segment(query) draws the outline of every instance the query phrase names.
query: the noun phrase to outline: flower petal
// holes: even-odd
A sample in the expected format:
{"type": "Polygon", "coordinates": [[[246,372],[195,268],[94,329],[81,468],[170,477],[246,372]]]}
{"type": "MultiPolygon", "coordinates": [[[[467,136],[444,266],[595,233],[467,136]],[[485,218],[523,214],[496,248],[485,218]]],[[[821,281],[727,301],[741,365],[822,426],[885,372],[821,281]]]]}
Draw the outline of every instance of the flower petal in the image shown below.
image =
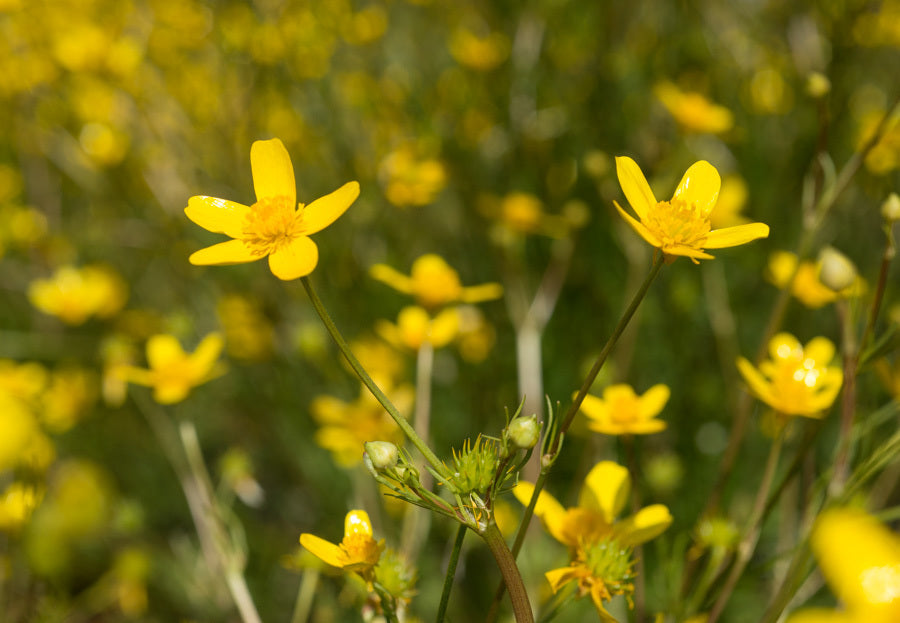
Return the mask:
{"type": "Polygon", "coordinates": [[[345,517],[344,537],[346,538],[352,535],[362,535],[371,537],[373,533],[370,519],[366,511],[362,510],[351,510],[345,517]]]}
{"type": "Polygon", "coordinates": [[[740,225],[712,231],[708,234],[703,247],[713,249],[731,247],[741,245],[756,239],[768,237],[770,228],[765,223],[747,223],[749,224],[740,225]]]}
{"type": "Polygon", "coordinates": [[[413,289],[413,281],[410,277],[405,275],[388,265],[379,263],[370,267],[369,272],[373,278],[384,283],[398,291],[405,294],[411,294],[413,289]]]}
{"type": "Polygon", "coordinates": [[[460,302],[471,303],[475,303],[498,299],[503,296],[503,286],[498,283],[487,283],[479,285],[467,287],[463,288],[460,297],[460,302]]]}
{"type": "Polygon", "coordinates": [[[217,359],[221,353],[224,346],[224,341],[223,336],[219,333],[215,332],[206,336],[198,345],[196,349],[189,357],[191,365],[198,381],[208,375],[213,369],[217,359]]]}
{"type": "Polygon", "coordinates": [[[430,323],[428,333],[428,340],[434,348],[439,348],[445,346],[455,338],[459,330],[459,315],[456,308],[448,308],[440,312],[430,323]]]}
{"type": "Polygon", "coordinates": [[[196,224],[213,233],[223,233],[233,238],[241,238],[244,221],[250,211],[249,207],[239,203],[223,199],[206,196],[194,196],[189,199],[189,204],[184,210],[187,217],[196,224]]]}
{"type": "Polygon", "coordinates": [[[579,573],[580,567],[569,566],[552,570],[545,573],[545,577],[549,583],[553,592],[556,593],[562,586],[571,581],[579,578],[583,573],[579,573]]]}
{"type": "Polygon", "coordinates": [[[337,190],[314,201],[303,208],[302,231],[307,235],[315,233],[330,225],[345,212],[360,194],[359,182],[353,181],[345,184],[337,190]]]}
{"type": "Polygon", "coordinates": [[[296,186],[293,168],[289,154],[280,139],[275,139],[255,141],[251,147],[251,167],[254,187],[257,201],[280,196],[287,197],[290,205],[294,205],[296,201],[296,186]]]}
{"type": "Polygon", "coordinates": [[[281,280],[291,280],[306,276],[312,272],[317,265],[318,257],[318,250],[316,244],[309,238],[304,235],[293,240],[288,244],[279,248],[269,255],[269,266],[272,273],[281,280]]]}
{"type": "Polygon", "coordinates": [[[152,370],[159,370],[181,362],[185,360],[187,356],[178,340],[174,336],[167,334],[158,334],[150,337],[147,342],[146,347],[148,364],[152,370]]]}
{"type": "Polygon", "coordinates": [[[639,399],[639,413],[642,418],[646,419],[653,418],[661,412],[670,397],[670,389],[665,384],[657,384],[645,392],[639,399]]]}
{"type": "Polygon", "coordinates": [[[595,465],[587,475],[583,486],[580,492],[578,507],[598,511],[608,524],[612,524],[628,499],[630,484],[630,476],[626,468],[612,461],[601,461],[595,465]]]}
{"type": "Polygon", "coordinates": [[[714,207],[716,203],[721,185],[721,178],[715,167],[704,159],[695,163],[687,170],[675,191],[673,198],[682,200],[689,205],[695,205],[704,216],[708,216],[714,207]]]}
{"type": "Polygon", "coordinates": [[[662,242],[643,225],[622,209],[617,202],[613,202],[620,214],[633,229],[650,245],[658,248],[662,247],[662,242]]]}
{"type": "Polygon", "coordinates": [[[799,341],[792,334],[785,332],[781,332],[772,337],[769,343],[769,353],[772,360],[776,362],[780,360],[795,359],[799,360],[802,353],[802,347],[799,341]]]}
{"type": "Polygon", "coordinates": [[[192,386],[190,383],[180,379],[174,380],[170,379],[155,383],[153,397],[155,402],[162,404],[174,404],[182,401],[187,397],[192,386]]]}
{"type": "Polygon", "coordinates": [[[661,250],[668,255],[688,257],[696,263],[698,259],[713,259],[715,257],[693,246],[681,245],[669,245],[661,247],[661,250]]]}
{"type": "Polygon", "coordinates": [[[189,262],[193,265],[224,265],[246,263],[258,260],[261,256],[253,253],[249,247],[240,240],[229,240],[229,241],[210,246],[195,252],[189,257],[189,262]]]}
{"type": "Polygon", "coordinates": [[[615,157],[617,176],[622,190],[635,212],[642,220],[650,209],[658,203],[645,177],[637,163],[629,157],[615,157]]]}
{"type": "Polygon", "coordinates": [[[737,368],[747,384],[751,392],[758,398],[773,407],[775,402],[770,383],[760,373],[747,359],[740,357],[737,361],[737,368]]]}
{"type": "MultiPolygon", "coordinates": [[[[545,524],[555,523],[559,523],[565,515],[565,510],[559,502],[550,494],[542,490],[539,495],[534,512],[545,524]]],[[[513,489],[513,494],[519,502],[526,506],[528,505],[534,490],[534,484],[524,481],[520,481],[513,489]]]]}
{"type": "Polygon", "coordinates": [[[339,546],[307,532],[300,535],[300,544],[317,557],[332,566],[340,568],[343,566],[342,559],[342,551],[339,546]]]}
{"type": "Polygon", "coordinates": [[[591,420],[604,421],[609,419],[608,407],[606,402],[602,399],[587,393],[580,408],[581,412],[591,420]]]}
{"type": "Polygon", "coordinates": [[[803,349],[803,354],[804,358],[808,358],[814,361],[816,366],[827,366],[833,360],[835,353],[835,347],[833,343],[825,337],[819,336],[809,341],[803,349]]]}
{"type": "Polygon", "coordinates": [[[635,546],[646,542],[654,538],[663,532],[671,525],[673,518],[667,507],[661,504],[654,504],[640,510],[630,517],[617,523],[614,528],[615,534],[623,546],[635,546]]]}

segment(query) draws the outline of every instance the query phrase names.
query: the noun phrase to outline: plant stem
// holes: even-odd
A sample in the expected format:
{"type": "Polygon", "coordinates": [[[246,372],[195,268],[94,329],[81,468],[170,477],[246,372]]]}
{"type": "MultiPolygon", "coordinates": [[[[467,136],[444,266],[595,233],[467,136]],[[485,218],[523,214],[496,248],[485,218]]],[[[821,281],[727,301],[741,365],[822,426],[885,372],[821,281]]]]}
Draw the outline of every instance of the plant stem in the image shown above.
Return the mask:
{"type": "Polygon", "coordinates": [[[319,577],[319,571],[311,568],[307,568],[303,571],[300,585],[292,614],[291,623],[304,623],[308,620],[312,605],[319,577]]]}
{"type": "Polygon", "coordinates": [[[499,567],[511,600],[516,623],[534,623],[533,614],[525,587],[514,558],[496,524],[491,522],[481,535],[487,544],[499,567]]]}
{"type": "Polygon", "coordinates": [[[454,580],[455,574],[467,528],[464,524],[460,524],[458,528],[449,560],[438,610],[436,619],[436,623],[443,623],[446,613],[454,580]]]}
{"type": "Polygon", "coordinates": [[[355,356],[320,300],[308,277],[302,277],[301,282],[309,297],[312,304],[335,343],[361,381],[389,414],[404,434],[438,473],[445,474],[446,470],[444,465],[421,438],[369,375],[355,356]]]}
{"type": "MultiPolygon", "coordinates": [[[[421,439],[428,441],[430,428],[432,374],[433,370],[434,350],[430,343],[426,342],[418,349],[416,361],[416,379],[415,408],[413,418],[414,429],[421,439]]],[[[428,509],[418,507],[408,508],[403,520],[401,546],[401,550],[409,560],[415,560],[430,528],[431,515],[428,509]]],[[[433,480],[432,474],[423,468],[420,460],[416,460],[416,467],[421,474],[420,481],[422,488],[431,491],[433,480]]]]}

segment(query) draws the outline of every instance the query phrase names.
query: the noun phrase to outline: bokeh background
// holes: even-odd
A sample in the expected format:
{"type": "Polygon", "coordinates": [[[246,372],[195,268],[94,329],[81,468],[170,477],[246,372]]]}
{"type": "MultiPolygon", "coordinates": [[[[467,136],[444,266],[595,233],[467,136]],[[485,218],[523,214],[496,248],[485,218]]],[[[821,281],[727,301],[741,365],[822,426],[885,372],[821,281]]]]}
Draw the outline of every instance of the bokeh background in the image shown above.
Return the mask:
{"type": "MultiPolygon", "coordinates": [[[[307,559],[296,551],[301,531],[339,540],[346,511],[364,504],[387,542],[399,543],[400,510],[383,502],[360,464],[323,448],[312,404],[323,395],[352,403],[361,394],[297,282],[279,282],[263,263],[198,269],[186,261],[191,252],[221,239],[189,223],[182,210],[198,193],[253,203],[248,151],[253,140],[280,137],[293,158],[300,201],[309,202],[354,179],[363,193],[342,219],[316,236],[321,262],[311,278],[345,336],[368,341],[378,362],[395,358],[397,382],[413,383],[415,355],[380,343],[374,327],[412,301],[368,276],[377,262],[407,273],[418,256],[436,252],[458,271],[464,285],[500,282],[507,296],[467,310],[468,331],[435,356],[431,436],[440,457],[480,432],[496,435],[522,395],[517,370],[517,324],[550,265],[561,290],[540,340],[542,392],[566,406],[650,262],[651,252],[618,217],[611,201],[623,201],[612,157],[628,154],[640,164],[660,198],[668,197],[686,168],[699,158],[711,161],[726,179],[729,220],[742,216],[771,225],[769,239],[717,253],[717,260],[696,267],[684,258],[664,269],[596,387],[625,380],[641,392],[658,382],[671,386],[666,432],[641,440],[637,452],[643,498],[669,505],[676,523],[644,553],[650,612],[667,611],[679,580],[677,565],[717,472],[740,387],[732,360],[755,353],[778,290],[765,276],[770,253],[795,247],[802,229],[802,183],[811,170],[820,185],[858,149],[896,97],[900,67],[900,3],[842,0],[813,3],[637,0],[629,3],[556,0],[474,2],[434,0],[385,1],[0,0],[0,390],[26,406],[28,415],[0,417],[0,479],[0,619],[8,621],[235,621],[227,594],[203,564],[182,490],[137,403],[150,403],[147,389],[123,387],[108,370],[122,362],[144,365],[144,342],[154,333],[171,333],[191,350],[210,331],[225,334],[228,371],[167,412],[196,422],[207,463],[246,540],[248,583],[265,621],[289,621],[307,559]],[[28,456],[15,449],[17,431],[27,429],[28,456]]],[[[874,282],[882,251],[880,204],[899,186],[900,122],[894,118],[814,240],[840,248],[874,282]]],[[[572,504],[585,472],[600,458],[623,460],[619,441],[575,428],[549,486],[556,496],[572,504]]],[[[468,540],[449,612],[456,622],[479,619],[499,577],[485,547],[468,540]]],[[[455,525],[436,519],[421,556],[413,615],[432,618],[455,525]]],[[[769,441],[754,418],[725,505],[737,518],[747,511],[769,441]]],[[[357,590],[324,571],[311,613],[314,621],[358,621],[357,590]]],[[[523,555],[523,570],[537,602],[549,593],[542,572],[566,564],[566,551],[536,529],[523,555]]],[[[839,322],[831,305],[815,309],[793,302],[783,324],[804,342],[818,334],[839,342],[839,322]]],[[[727,620],[750,621],[760,588],[751,580],[740,585],[727,620]]],[[[860,410],[874,409],[888,398],[876,378],[861,378],[860,410]]],[[[834,418],[825,421],[819,459],[830,457],[837,426],[834,418]]],[[[579,603],[565,617],[594,616],[589,603],[579,603]]],[[[779,553],[748,574],[768,574],[779,553]]],[[[522,512],[510,495],[505,514],[522,512]]]]}

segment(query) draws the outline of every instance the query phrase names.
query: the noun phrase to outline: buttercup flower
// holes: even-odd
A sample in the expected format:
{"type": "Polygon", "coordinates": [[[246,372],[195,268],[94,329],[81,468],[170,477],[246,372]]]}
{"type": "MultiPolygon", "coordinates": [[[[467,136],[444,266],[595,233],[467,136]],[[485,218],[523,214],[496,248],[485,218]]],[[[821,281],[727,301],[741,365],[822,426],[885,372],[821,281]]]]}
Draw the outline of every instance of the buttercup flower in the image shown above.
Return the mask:
{"type": "Polygon", "coordinates": [[[370,270],[371,276],[400,292],[415,297],[422,306],[432,308],[455,302],[474,303],[499,298],[503,293],[502,285],[495,283],[490,283],[467,287],[462,286],[457,271],[450,267],[443,258],[435,254],[426,254],[416,259],[413,263],[410,276],[405,275],[385,264],[374,264],[370,270]]]}
{"type": "Polygon", "coordinates": [[[195,265],[225,265],[251,262],[268,256],[269,266],[275,276],[283,280],[297,279],[311,273],[318,261],[318,248],[309,236],[327,227],[343,214],[359,195],[359,184],[355,181],[345,184],[337,190],[306,205],[296,203],[296,186],[291,160],[280,139],[254,141],[251,147],[251,166],[257,202],[250,206],[222,199],[205,196],[192,196],[184,212],[191,221],[214,233],[223,233],[234,239],[194,252],[188,260],[195,265]]]}
{"type": "Polygon", "coordinates": [[[670,390],[666,385],[660,384],[653,386],[642,395],[637,397],[632,387],[626,384],[618,384],[605,388],[602,399],[592,395],[586,395],[580,410],[589,418],[588,427],[594,431],[610,435],[637,434],[649,434],[659,432],[666,428],[666,422],[654,418],[660,413],[670,395],[670,390]]]}
{"type": "Polygon", "coordinates": [[[385,195],[390,202],[399,207],[428,205],[433,202],[446,183],[446,173],[444,165],[438,160],[418,157],[413,146],[403,146],[387,155],[382,161],[379,167],[379,178],[384,186],[385,195]]]}
{"type": "Polygon", "coordinates": [[[356,572],[369,580],[373,569],[379,560],[384,546],[384,540],[377,541],[372,537],[373,532],[368,514],[362,510],[353,510],[346,514],[343,540],[339,544],[335,544],[309,533],[303,533],[300,537],[301,545],[323,561],[346,572],[356,572]]]}
{"type": "Polygon", "coordinates": [[[841,611],[817,608],[802,610],[789,618],[788,623],[892,623],[900,620],[900,538],[874,518],[860,510],[850,509],[832,509],[825,512],[817,519],[811,538],[811,545],[826,581],[846,608],[841,611]]]}
{"type": "Polygon", "coordinates": [[[385,320],[378,321],[375,328],[377,333],[390,344],[400,349],[405,349],[417,351],[427,343],[436,349],[445,346],[455,338],[458,332],[459,320],[455,308],[444,309],[432,318],[425,309],[417,306],[409,306],[402,309],[395,324],[385,320]]]}
{"type": "Polygon", "coordinates": [[[154,335],[147,342],[146,350],[149,370],[128,365],[120,366],[115,373],[129,382],[154,388],[153,399],[162,404],[172,404],[184,400],[191,389],[204,383],[224,373],[224,368],[217,360],[225,343],[219,333],[211,333],[204,338],[193,353],[186,353],[176,338],[167,334],[154,335]]]}
{"type": "Polygon", "coordinates": [[[838,299],[860,295],[865,288],[865,283],[861,278],[857,277],[852,285],[838,292],[826,286],[819,278],[820,269],[818,262],[806,261],[801,261],[797,267],[798,257],[791,252],[781,251],[776,251],[769,256],[767,277],[777,288],[784,289],[788,284],[792,274],[796,273],[791,284],[791,294],[805,306],[813,309],[821,307],[838,299]]]}
{"type": "Polygon", "coordinates": [[[71,325],[81,325],[91,317],[107,318],[116,314],[123,306],[127,299],[127,287],[121,277],[110,268],[99,265],[90,265],[79,268],[72,266],[64,266],[58,269],[50,279],[37,279],[29,285],[28,298],[34,306],[44,313],[55,316],[65,323],[71,325]]]}
{"type": "Polygon", "coordinates": [[[831,406],[841,388],[843,377],[841,368],[827,365],[834,359],[835,348],[832,342],[823,337],[814,338],[803,347],[793,335],[782,332],[773,337],[769,344],[770,359],[761,363],[758,369],[742,356],[737,361],[737,366],[751,392],[781,415],[820,418],[825,410],[831,406]]]}
{"type": "MultiPolygon", "coordinates": [[[[558,541],[574,549],[582,543],[592,543],[602,539],[615,539],[623,548],[641,544],[661,534],[672,523],[672,517],[666,506],[659,504],[651,505],[620,521],[615,520],[629,498],[630,478],[627,469],[611,461],[601,461],[588,474],[579,496],[578,506],[565,508],[549,493],[541,490],[534,512],[542,521],[550,534],[558,541]]],[[[513,490],[514,495],[522,504],[527,505],[534,489],[533,484],[521,480],[513,490]]]]}
{"type": "Polygon", "coordinates": [[[717,134],[728,131],[733,126],[733,115],[728,109],[712,102],[700,93],[683,91],[671,82],[666,81],[657,85],[654,89],[655,95],[683,129],[690,132],[707,133],[717,134]]]}
{"type": "Polygon", "coordinates": [[[687,256],[695,263],[700,259],[713,259],[705,250],[737,246],[769,235],[769,226],[762,223],[751,223],[711,231],[710,214],[716,204],[721,184],[719,172],[707,161],[699,161],[688,168],[670,201],[657,201],[639,166],[630,157],[616,157],[617,175],[623,191],[639,220],[635,219],[614,202],[616,208],[622,216],[642,238],[668,256],[687,256]]]}

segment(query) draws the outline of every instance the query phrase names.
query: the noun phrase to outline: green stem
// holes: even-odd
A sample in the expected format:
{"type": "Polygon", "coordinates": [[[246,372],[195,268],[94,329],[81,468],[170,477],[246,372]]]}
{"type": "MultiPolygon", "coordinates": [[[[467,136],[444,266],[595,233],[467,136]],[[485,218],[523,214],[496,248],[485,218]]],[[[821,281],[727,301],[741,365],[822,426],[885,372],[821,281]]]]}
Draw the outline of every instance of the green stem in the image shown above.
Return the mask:
{"type": "Polygon", "coordinates": [[[535,623],[529,600],[522,578],[514,558],[496,524],[491,522],[481,535],[488,546],[498,565],[511,600],[516,623],[535,623]]]}
{"type": "Polygon", "coordinates": [[[458,529],[449,560],[440,601],[436,619],[436,623],[443,623],[446,613],[454,580],[455,574],[467,528],[464,524],[460,524],[458,529]]]}
{"type": "Polygon", "coordinates": [[[438,473],[445,474],[446,470],[444,465],[421,438],[369,375],[355,356],[328,313],[313,287],[308,277],[302,277],[301,282],[309,297],[311,302],[327,330],[357,376],[393,419],[404,434],[438,473]]]}
{"type": "Polygon", "coordinates": [[[312,605],[319,577],[319,571],[312,568],[307,568],[303,571],[300,585],[292,614],[291,623],[304,623],[308,620],[312,605]]]}

